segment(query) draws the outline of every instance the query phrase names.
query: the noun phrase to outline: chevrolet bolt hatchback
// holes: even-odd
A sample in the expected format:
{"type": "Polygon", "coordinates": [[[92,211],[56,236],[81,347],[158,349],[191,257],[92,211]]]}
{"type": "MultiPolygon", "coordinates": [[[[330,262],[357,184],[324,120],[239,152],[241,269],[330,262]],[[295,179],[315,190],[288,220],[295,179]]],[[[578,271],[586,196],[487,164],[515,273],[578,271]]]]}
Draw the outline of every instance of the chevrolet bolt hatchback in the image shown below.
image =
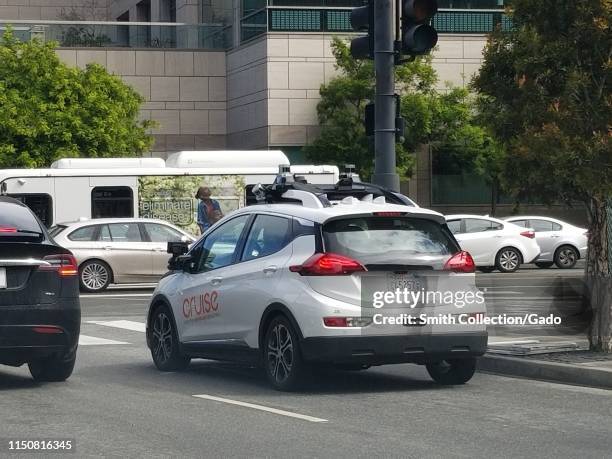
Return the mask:
{"type": "Polygon", "coordinates": [[[18,367],[27,363],[34,379],[40,381],[63,381],[71,375],[75,364],[80,328],[80,309],[78,283],[78,271],[76,261],[70,251],[57,245],[49,236],[44,226],[25,205],[13,199],[0,196],[0,364],[18,367]]]}
{"type": "MultiPolygon", "coordinates": [[[[193,357],[261,364],[271,385],[280,390],[292,390],[304,382],[313,366],[324,365],[360,369],[375,365],[410,362],[425,365],[433,379],[443,384],[463,384],[473,376],[477,357],[486,351],[487,335],[484,325],[379,324],[374,316],[382,310],[367,302],[371,291],[394,291],[401,288],[417,292],[447,285],[456,293],[461,288],[475,289],[474,264],[469,254],[462,252],[449,230],[442,215],[425,209],[385,203],[384,199],[365,196],[362,200],[348,196],[337,202],[328,200],[326,195],[295,186],[279,194],[274,202],[243,208],[227,216],[210,229],[186,254],[173,258],[170,265],[173,270],[161,280],[153,295],[148,314],[146,336],[154,364],[163,372],[184,369],[193,357]]],[[[486,308],[483,302],[458,309],[455,304],[418,305],[419,313],[483,315],[486,308]]],[[[389,314],[412,311],[395,305],[388,310],[389,314]]]]}

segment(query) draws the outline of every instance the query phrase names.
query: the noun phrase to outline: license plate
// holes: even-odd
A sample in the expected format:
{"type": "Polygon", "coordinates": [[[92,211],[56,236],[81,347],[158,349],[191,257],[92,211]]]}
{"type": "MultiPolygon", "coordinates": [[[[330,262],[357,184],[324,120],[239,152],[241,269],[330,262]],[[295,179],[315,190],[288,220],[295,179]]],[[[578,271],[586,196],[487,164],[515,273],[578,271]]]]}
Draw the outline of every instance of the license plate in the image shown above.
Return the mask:
{"type": "Polygon", "coordinates": [[[387,287],[389,291],[403,290],[414,291],[418,291],[423,288],[423,284],[421,279],[417,279],[414,275],[398,273],[387,273],[387,287]]]}
{"type": "Polygon", "coordinates": [[[0,267],[0,289],[6,289],[7,287],[7,281],[6,272],[6,268],[2,267],[0,267]]]}

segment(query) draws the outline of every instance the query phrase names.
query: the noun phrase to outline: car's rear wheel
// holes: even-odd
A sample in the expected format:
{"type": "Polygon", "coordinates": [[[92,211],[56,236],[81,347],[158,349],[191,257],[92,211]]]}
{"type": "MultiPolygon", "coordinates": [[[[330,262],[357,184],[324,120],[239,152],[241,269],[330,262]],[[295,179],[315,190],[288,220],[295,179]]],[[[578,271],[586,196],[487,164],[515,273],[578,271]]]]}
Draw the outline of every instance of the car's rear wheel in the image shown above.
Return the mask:
{"type": "Polygon", "coordinates": [[[299,338],[297,333],[289,321],[283,316],[277,316],[268,325],[264,340],[263,354],[264,367],[267,378],[275,389],[285,391],[295,390],[301,386],[307,373],[306,365],[302,358],[299,343],[299,338]]]}
{"type": "Polygon", "coordinates": [[[574,247],[570,246],[561,246],[555,253],[554,262],[558,268],[563,269],[568,269],[573,268],[576,264],[579,257],[578,251],[574,247]]]}
{"type": "Polygon", "coordinates": [[[110,267],[105,262],[98,260],[90,260],[83,263],[79,269],[79,278],[81,290],[92,293],[104,291],[109,285],[112,279],[112,272],[110,267]]]}
{"type": "Polygon", "coordinates": [[[547,269],[551,267],[555,263],[551,262],[536,262],[535,264],[538,268],[547,269]]]}
{"type": "Polygon", "coordinates": [[[447,385],[458,385],[466,383],[473,377],[476,367],[476,358],[468,358],[466,359],[444,360],[444,361],[426,364],[427,371],[434,381],[440,384],[447,385]]]}
{"type": "Polygon", "coordinates": [[[511,273],[517,271],[520,266],[521,262],[521,256],[520,252],[516,249],[512,247],[505,247],[499,251],[496,257],[496,266],[498,270],[504,273],[511,273]]]}
{"type": "Polygon", "coordinates": [[[40,382],[59,382],[64,381],[70,377],[74,368],[76,360],[76,352],[73,356],[67,359],[65,355],[57,355],[41,359],[38,359],[28,363],[29,370],[34,380],[40,382]]]}
{"type": "Polygon", "coordinates": [[[151,328],[150,333],[151,354],[155,365],[160,371],[176,371],[185,369],[190,363],[190,357],[182,354],[175,324],[172,316],[167,306],[161,304],[153,313],[150,324],[151,328]]]}

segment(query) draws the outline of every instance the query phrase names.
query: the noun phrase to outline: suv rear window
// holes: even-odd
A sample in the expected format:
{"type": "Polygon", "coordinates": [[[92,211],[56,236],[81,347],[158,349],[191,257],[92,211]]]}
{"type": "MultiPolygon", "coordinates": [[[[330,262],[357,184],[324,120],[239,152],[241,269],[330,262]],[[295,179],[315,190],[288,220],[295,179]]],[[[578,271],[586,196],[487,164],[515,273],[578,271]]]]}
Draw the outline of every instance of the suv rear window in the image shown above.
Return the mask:
{"type": "Polygon", "coordinates": [[[450,255],[458,251],[458,247],[440,224],[430,220],[407,217],[362,217],[334,220],[324,225],[323,234],[326,251],[341,254],[355,259],[365,264],[396,263],[404,263],[427,256],[445,256],[450,255]]]}
{"type": "Polygon", "coordinates": [[[43,231],[40,225],[32,213],[29,209],[16,203],[4,200],[0,200],[0,237],[16,237],[20,238],[27,237],[32,237],[39,238],[43,235],[43,231]]]}

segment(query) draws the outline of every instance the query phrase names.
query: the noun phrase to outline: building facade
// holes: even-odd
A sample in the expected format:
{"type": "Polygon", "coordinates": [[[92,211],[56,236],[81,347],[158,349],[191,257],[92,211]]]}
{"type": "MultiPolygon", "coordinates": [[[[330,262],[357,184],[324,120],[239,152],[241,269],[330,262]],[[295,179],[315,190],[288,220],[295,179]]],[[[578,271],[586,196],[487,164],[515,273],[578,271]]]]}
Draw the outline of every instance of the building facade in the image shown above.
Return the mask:
{"type": "MultiPolygon", "coordinates": [[[[84,66],[92,62],[100,64],[135,88],[145,98],[140,117],[157,121],[157,127],[151,130],[156,142],[150,155],[162,157],[179,150],[244,149],[282,149],[295,162],[304,161],[300,149],[315,138],[319,131],[316,109],[321,85],[338,75],[330,45],[334,36],[350,36],[350,8],[363,4],[359,0],[0,0],[0,33],[9,23],[23,40],[34,37],[59,42],[58,55],[69,65],[84,66]]],[[[486,36],[495,27],[511,27],[503,9],[503,0],[439,0],[439,11],[433,23],[439,33],[438,47],[433,55],[433,64],[439,78],[438,90],[445,90],[449,85],[465,86],[481,65],[486,36]]],[[[417,175],[403,189],[423,205],[445,211],[465,211],[486,212],[490,204],[488,186],[474,175],[440,176],[432,168],[431,153],[419,152],[417,175]],[[460,188],[466,193],[447,192],[460,188]]],[[[513,205],[501,201],[500,210],[509,212],[513,205]]]]}

